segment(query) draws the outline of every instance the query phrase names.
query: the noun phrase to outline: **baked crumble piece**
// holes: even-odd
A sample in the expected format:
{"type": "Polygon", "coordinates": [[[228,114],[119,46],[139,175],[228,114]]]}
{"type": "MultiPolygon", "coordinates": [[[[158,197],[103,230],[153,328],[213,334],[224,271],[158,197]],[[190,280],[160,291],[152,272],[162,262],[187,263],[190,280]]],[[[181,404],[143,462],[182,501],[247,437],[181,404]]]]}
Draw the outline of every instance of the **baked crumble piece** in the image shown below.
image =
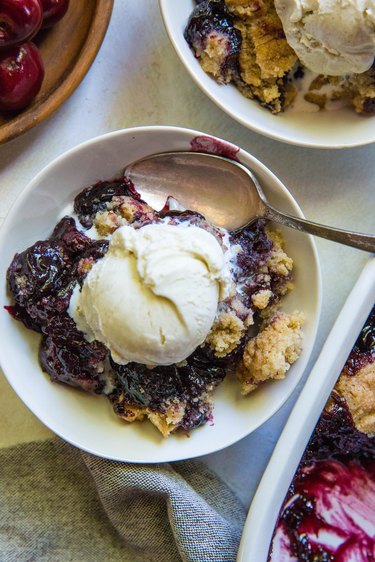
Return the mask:
{"type": "Polygon", "coordinates": [[[364,114],[371,114],[375,113],[375,63],[368,71],[362,74],[354,74],[343,79],[342,84],[343,89],[346,95],[351,102],[356,112],[364,114]]]}
{"type": "Polygon", "coordinates": [[[341,376],[336,386],[337,393],[344,398],[352,416],[355,427],[360,431],[371,435],[375,435],[375,362],[366,365],[357,371],[354,376],[348,375],[344,372],[341,376]]]}
{"type": "Polygon", "coordinates": [[[149,205],[134,198],[129,196],[122,196],[114,196],[112,200],[105,206],[105,210],[98,211],[94,218],[93,223],[99,235],[104,236],[111,234],[118,228],[122,226],[132,224],[135,228],[139,220],[142,225],[155,221],[155,212],[149,205]]]}
{"type": "Polygon", "coordinates": [[[289,81],[288,74],[293,68],[297,60],[297,57],[286,41],[283,30],[272,0],[255,0],[251,2],[232,1],[226,3],[234,16],[234,25],[241,32],[242,40],[242,46],[239,55],[240,76],[235,82],[239,90],[248,98],[255,98],[265,107],[275,114],[282,111],[294,100],[295,92],[289,81]]]}
{"type": "Polygon", "coordinates": [[[335,390],[340,397],[344,399],[351,415],[356,429],[371,436],[375,436],[375,307],[374,307],[348,359],[335,387],[335,390]]]}
{"type": "Polygon", "coordinates": [[[265,382],[272,379],[283,379],[290,367],[298,358],[301,352],[302,342],[302,335],[301,330],[304,319],[303,314],[298,312],[291,314],[278,311],[270,320],[266,320],[257,335],[249,340],[245,347],[242,359],[237,368],[237,376],[240,383],[242,394],[247,395],[265,382]]]}
{"type": "Polygon", "coordinates": [[[233,312],[225,312],[217,316],[211,330],[206,339],[206,343],[210,346],[216,357],[222,358],[226,356],[237,348],[240,344],[245,334],[246,327],[243,321],[233,312]]]}

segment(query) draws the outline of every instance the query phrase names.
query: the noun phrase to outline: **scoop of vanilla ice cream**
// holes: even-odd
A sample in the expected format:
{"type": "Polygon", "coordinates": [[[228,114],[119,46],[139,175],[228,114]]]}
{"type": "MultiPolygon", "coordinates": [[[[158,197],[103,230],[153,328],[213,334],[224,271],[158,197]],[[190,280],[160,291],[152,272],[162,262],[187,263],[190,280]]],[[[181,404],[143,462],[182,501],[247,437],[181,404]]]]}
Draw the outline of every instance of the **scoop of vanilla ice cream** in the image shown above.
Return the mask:
{"type": "Polygon", "coordinates": [[[70,312],[79,328],[90,340],[97,339],[108,347],[115,362],[122,364],[132,361],[149,365],[167,365],[180,362],[189,356],[205,339],[212,326],[217,310],[219,300],[226,298],[230,291],[231,279],[220,244],[212,234],[198,227],[175,226],[166,224],[151,224],[138,229],[123,225],[112,236],[107,254],[95,263],[85,279],[81,292],[77,289],[70,303],[70,312]]]}
{"type": "Polygon", "coordinates": [[[301,62],[308,68],[314,72],[327,75],[343,75],[349,73],[362,73],[369,69],[373,63],[375,55],[375,7],[374,0],[275,0],[276,10],[281,20],[288,43],[295,51],[301,62]]]}

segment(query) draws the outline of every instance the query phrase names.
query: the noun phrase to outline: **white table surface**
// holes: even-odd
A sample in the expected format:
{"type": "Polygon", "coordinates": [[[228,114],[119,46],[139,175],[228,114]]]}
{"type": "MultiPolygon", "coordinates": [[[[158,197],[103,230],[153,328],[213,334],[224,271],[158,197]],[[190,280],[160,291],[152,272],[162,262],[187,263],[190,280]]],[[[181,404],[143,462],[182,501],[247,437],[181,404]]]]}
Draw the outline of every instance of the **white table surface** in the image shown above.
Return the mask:
{"type": "MultiPolygon", "coordinates": [[[[80,86],[65,104],[47,121],[19,138],[0,147],[0,226],[15,199],[36,173],[54,158],[82,141],[103,133],[130,126],[157,124],[177,125],[201,130],[226,139],[246,149],[264,163],[287,185],[309,219],[345,228],[374,232],[375,174],[375,145],[339,151],[327,151],[299,148],[276,142],[251,132],[227,116],[208,99],[193,82],[178,59],[166,34],[156,0],[115,0],[115,7],[106,37],[94,64],[80,86]]],[[[220,474],[248,505],[282,427],[297,396],[298,390],[281,411],[255,433],[223,451],[204,457],[205,462],[220,474]]],[[[322,267],[324,297],[320,327],[310,366],[317,355],[345,299],[369,256],[363,252],[318,239],[317,245],[322,267]]],[[[37,439],[44,439],[53,435],[25,407],[11,389],[0,370],[0,446],[4,447],[37,439]]]]}

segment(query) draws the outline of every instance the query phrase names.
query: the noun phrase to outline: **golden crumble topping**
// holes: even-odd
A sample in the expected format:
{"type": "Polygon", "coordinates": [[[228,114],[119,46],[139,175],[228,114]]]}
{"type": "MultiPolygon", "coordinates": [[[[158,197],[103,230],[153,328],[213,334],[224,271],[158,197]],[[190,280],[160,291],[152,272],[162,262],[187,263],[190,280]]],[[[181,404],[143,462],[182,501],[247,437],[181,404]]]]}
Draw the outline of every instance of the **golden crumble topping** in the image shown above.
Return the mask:
{"type": "Polygon", "coordinates": [[[180,423],[183,418],[185,411],[184,405],[178,401],[173,401],[163,414],[159,412],[154,412],[147,408],[147,415],[149,420],[154,424],[164,437],[168,437],[168,436],[180,423]]]}
{"type": "Polygon", "coordinates": [[[237,370],[237,376],[242,388],[242,394],[248,394],[261,384],[271,379],[282,379],[291,366],[298,358],[301,352],[302,338],[301,330],[304,319],[303,313],[297,312],[290,314],[278,311],[261,329],[259,333],[246,344],[244,354],[237,370]]]}
{"type": "Polygon", "coordinates": [[[251,17],[255,13],[261,11],[264,4],[263,0],[226,0],[226,4],[230,11],[235,15],[239,17],[247,16],[251,17]]]}
{"type": "Polygon", "coordinates": [[[256,98],[264,105],[276,113],[283,110],[293,100],[295,93],[283,79],[295,64],[298,58],[286,41],[280,20],[276,12],[272,0],[262,0],[251,2],[246,2],[242,0],[231,0],[226,2],[227,6],[234,16],[234,25],[241,32],[242,40],[242,45],[239,56],[240,78],[236,84],[245,97],[256,98]]]}
{"type": "Polygon", "coordinates": [[[352,416],[355,427],[360,431],[371,435],[375,435],[375,362],[365,365],[353,375],[348,375],[343,371],[335,387],[335,389],[340,396],[344,397],[350,412],[352,416]]]}
{"type": "Polygon", "coordinates": [[[94,219],[94,224],[96,228],[98,233],[102,236],[106,236],[113,233],[116,229],[124,225],[128,225],[128,221],[112,211],[104,211],[98,213],[94,219]]]}
{"type": "Polygon", "coordinates": [[[343,78],[341,83],[343,90],[357,113],[370,114],[375,112],[375,68],[374,66],[363,74],[354,74],[343,78]]]}
{"type": "MultiPolygon", "coordinates": [[[[125,421],[131,423],[135,421],[143,421],[146,415],[146,408],[133,404],[126,403],[126,407],[122,408],[121,414],[117,414],[125,421]]],[[[125,404],[124,397],[123,393],[118,397],[117,402],[119,404],[125,404]]]]}
{"type": "Polygon", "coordinates": [[[287,255],[283,248],[285,242],[284,241],[281,231],[273,229],[268,226],[266,229],[267,236],[273,243],[273,248],[266,262],[267,267],[270,272],[278,274],[285,277],[289,275],[293,268],[293,262],[292,258],[287,255]]]}
{"type": "Polygon", "coordinates": [[[269,289],[264,289],[252,295],[251,299],[253,304],[257,309],[262,310],[266,308],[270,302],[272,295],[272,291],[269,289]]]}
{"type": "Polygon", "coordinates": [[[94,219],[94,224],[100,236],[106,236],[113,233],[118,228],[125,225],[132,224],[138,219],[140,214],[142,214],[142,218],[147,217],[148,212],[151,220],[154,216],[154,211],[151,207],[144,203],[141,203],[131,197],[125,196],[115,196],[111,202],[107,204],[107,210],[98,212],[94,219]]]}
{"type": "Polygon", "coordinates": [[[205,49],[202,52],[200,56],[200,63],[203,69],[206,73],[210,74],[220,83],[228,82],[234,78],[233,73],[229,71],[224,78],[222,71],[222,62],[227,50],[226,38],[217,33],[208,37],[205,49]]]}
{"type": "Polygon", "coordinates": [[[218,317],[206,339],[206,343],[210,346],[216,356],[220,358],[224,357],[234,350],[240,343],[246,329],[244,324],[240,318],[231,312],[226,312],[218,317]]]}

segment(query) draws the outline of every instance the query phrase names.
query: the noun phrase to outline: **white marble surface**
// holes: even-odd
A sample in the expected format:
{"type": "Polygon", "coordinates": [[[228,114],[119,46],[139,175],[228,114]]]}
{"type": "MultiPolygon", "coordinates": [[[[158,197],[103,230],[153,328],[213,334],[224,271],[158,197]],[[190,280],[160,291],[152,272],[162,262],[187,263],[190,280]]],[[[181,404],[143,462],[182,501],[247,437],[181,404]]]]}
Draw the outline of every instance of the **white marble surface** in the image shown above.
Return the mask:
{"type": "MultiPolygon", "coordinates": [[[[48,120],[20,138],[0,147],[0,225],[17,196],[36,173],[54,158],[69,148],[93,136],[124,127],[151,124],[179,125],[201,130],[227,139],[244,148],[261,160],[287,185],[308,218],[340,227],[375,232],[374,209],[375,145],[340,151],[324,151],[293,147],[273,141],[253,133],[232,120],[207,99],[189,77],[173,50],[164,29],[157,2],[153,0],[116,0],[112,18],[105,40],[96,60],[80,86],[67,102],[48,120]]],[[[206,457],[205,461],[222,475],[244,501],[248,503],[297,394],[296,392],[281,411],[259,430],[226,450],[206,457]]],[[[316,240],[322,267],[324,296],[322,316],[313,358],[317,356],[338,312],[367,259],[365,253],[322,240],[316,240]]],[[[21,403],[0,372],[0,447],[48,437],[50,433],[21,403]]]]}

